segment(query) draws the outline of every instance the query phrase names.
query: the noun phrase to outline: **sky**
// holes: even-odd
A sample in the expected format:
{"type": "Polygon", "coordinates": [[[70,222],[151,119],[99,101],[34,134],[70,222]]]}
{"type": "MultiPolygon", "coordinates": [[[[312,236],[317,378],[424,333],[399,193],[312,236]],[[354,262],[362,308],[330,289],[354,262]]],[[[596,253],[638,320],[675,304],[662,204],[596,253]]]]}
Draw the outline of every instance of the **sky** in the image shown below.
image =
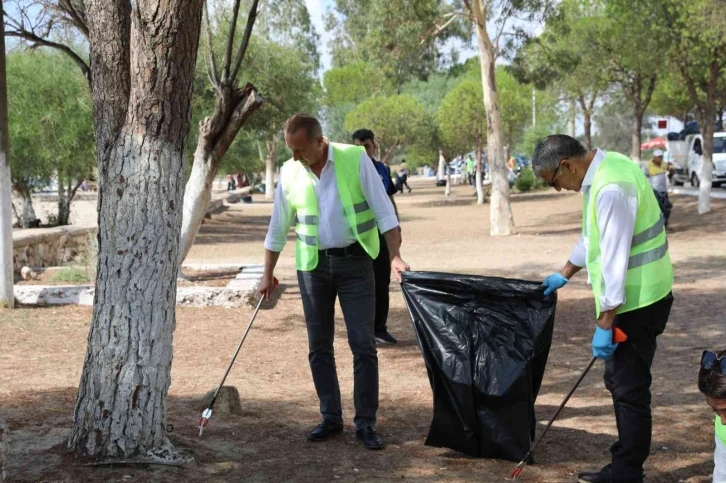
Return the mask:
{"type": "Polygon", "coordinates": [[[320,38],[321,44],[320,49],[321,55],[322,71],[329,70],[331,63],[331,58],[327,46],[330,39],[330,33],[325,30],[323,18],[328,10],[334,8],[333,0],[305,0],[306,5],[310,14],[314,26],[320,38]]]}

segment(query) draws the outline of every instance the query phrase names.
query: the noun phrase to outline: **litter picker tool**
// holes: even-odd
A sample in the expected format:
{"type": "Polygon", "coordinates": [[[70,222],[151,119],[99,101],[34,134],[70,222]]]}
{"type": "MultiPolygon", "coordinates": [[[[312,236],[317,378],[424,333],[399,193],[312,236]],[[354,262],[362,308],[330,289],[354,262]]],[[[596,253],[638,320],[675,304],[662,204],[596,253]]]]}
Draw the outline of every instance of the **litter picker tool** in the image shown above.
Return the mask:
{"type": "MultiPolygon", "coordinates": [[[[265,299],[264,293],[260,298],[234,354],[225,372],[223,377],[212,398],[207,408],[203,412],[199,422],[199,436],[202,436],[204,428],[208,423],[212,415],[212,408],[223,385],[237,357],[255,319],[262,304],[265,299]]],[[[278,280],[273,277],[273,285],[270,291],[274,289],[278,284],[278,280]]]]}
{"type": "MultiPolygon", "coordinates": [[[[512,480],[516,480],[526,465],[528,460],[564,407],[581,382],[594,364],[597,358],[593,357],[588,364],[572,388],[549,421],[547,425],[530,449],[514,470],[511,476],[512,480]]],[[[617,343],[625,342],[627,338],[626,334],[621,330],[616,327],[613,332],[613,341],[617,343]]]]}

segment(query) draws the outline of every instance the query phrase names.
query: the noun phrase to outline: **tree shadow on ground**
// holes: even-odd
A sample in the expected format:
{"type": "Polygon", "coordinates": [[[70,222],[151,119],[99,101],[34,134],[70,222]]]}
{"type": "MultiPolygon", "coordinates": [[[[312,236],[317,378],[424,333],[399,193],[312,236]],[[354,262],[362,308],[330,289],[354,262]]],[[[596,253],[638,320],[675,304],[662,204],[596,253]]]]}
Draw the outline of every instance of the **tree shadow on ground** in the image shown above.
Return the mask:
{"type": "MultiPolygon", "coordinates": [[[[5,402],[10,430],[9,481],[144,481],[175,482],[182,478],[188,481],[287,481],[313,482],[341,480],[348,481],[398,481],[402,479],[418,481],[501,481],[509,476],[517,462],[475,458],[444,448],[432,448],[424,445],[432,414],[430,406],[411,404],[386,409],[386,418],[379,422],[379,429],[387,444],[385,451],[373,452],[363,449],[356,440],[349,418],[343,435],[322,443],[308,443],[304,435],[318,421],[317,401],[288,401],[242,398],[242,412],[239,416],[215,413],[201,438],[196,427],[200,413],[199,398],[170,396],[168,406],[169,437],[176,447],[192,454],[197,462],[187,467],[140,465],[84,466],[89,460],[67,452],[65,448],[76,391],[74,387],[52,391],[17,394],[5,402]]],[[[614,437],[596,432],[568,428],[554,425],[535,454],[536,463],[525,470],[522,481],[571,481],[566,474],[576,469],[588,468],[608,458],[608,447],[614,437]]],[[[705,443],[685,454],[689,460],[674,470],[662,470],[654,466],[648,470],[649,481],[666,482],[709,473],[710,445],[705,443]]],[[[594,405],[579,409],[584,416],[596,417],[603,409],[594,405]]],[[[673,458],[673,454],[657,450],[652,459],[673,458]]],[[[552,411],[552,407],[538,407],[539,413],[552,411]]],[[[544,425],[538,424],[537,435],[543,430],[544,425]]]]}

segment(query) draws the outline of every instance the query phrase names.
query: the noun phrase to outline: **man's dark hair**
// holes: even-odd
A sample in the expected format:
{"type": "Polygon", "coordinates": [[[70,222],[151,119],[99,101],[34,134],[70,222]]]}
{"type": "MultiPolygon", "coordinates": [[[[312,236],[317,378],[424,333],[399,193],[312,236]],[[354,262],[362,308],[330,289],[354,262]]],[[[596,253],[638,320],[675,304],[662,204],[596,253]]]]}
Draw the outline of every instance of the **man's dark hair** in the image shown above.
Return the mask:
{"type": "Polygon", "coordinates": [[[305,130],[310,141],[313,141],[322,135],[322,127],[317,119],[309,115],[301,113],[297,113],[290,117],[285,123],[285,133],[292,135],[301,129],[305,130]]]}
{"type": "Polygon", "coordinates": [[[369,141],[375,142],[374,134],[371,130],[367,129],[358,129],[353,133],[352,138],[354,141],[357,140],[361,142],[369,141]]]}
{"type": "Polygon", "coordinates": [[[532,166],[537,176],[542,170],[551,171],[555,171],[563,159],[583,157],[587,152],[583,145],[576,139],[567,135],[561,134],[554,134],[546,137],[537,144],[532,159],[532,166]]]}
{"type": "MultiPolygon", "coordinates": [[[[715,364],[711,370],[701,368],[699,372],[698,383],[699,390],[707,397],[715,399],[726,399],[726,376],[720,373],[719,364],[715,364]]],[[[726,355],[726,351],[722,351],[717,354],[719,358],[726,355]]]]}

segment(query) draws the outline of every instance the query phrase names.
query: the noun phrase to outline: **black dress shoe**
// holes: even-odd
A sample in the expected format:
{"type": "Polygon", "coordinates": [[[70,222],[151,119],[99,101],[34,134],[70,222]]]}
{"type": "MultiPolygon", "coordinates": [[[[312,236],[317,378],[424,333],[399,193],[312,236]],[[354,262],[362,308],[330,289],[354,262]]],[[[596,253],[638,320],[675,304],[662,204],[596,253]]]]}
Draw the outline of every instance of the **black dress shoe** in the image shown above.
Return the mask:
{"type": "MultiPolygon", "coordinates": [[[[585,472],[578,474],[578,482],[583,483],[612,483],[612,469],[610,464],[601,469],[600,471],[592,472],[585,472]]],[[[643,483],[644,479],[644,475],[639,478],[629,480],[628,479],[629,483],[643,483]]]]}
{"type": "Polygon", "coordinates": [[[314,442],[323,441],[329,437],[338,435],[343,432],[344,426],[342,423],[338,423],[327,420],[324,420],[307,434],[307,439],[314,442]]]}
{"type": "Polygon", "coordinates": [[[608,465],[598,471],[584,472],[578,474],[578,483],[611,483],[611,465],[608,465]]]}
{"type": "Polygon", "coordinates": [[[381,331],[383,332],[375,332],[375,338],[377,342],[385,344],[395,344],[398,342],[397,341],[390,333],[386,331],[381,331]]]}
{"type": "Polygon", "coordinates": [[[373,426],[367,426],[357,430],[356,433],[357,438],[360,440],[367,449],[376,450],[383,449],[384,445],[381,436],[377,432],[373,426]]]}

